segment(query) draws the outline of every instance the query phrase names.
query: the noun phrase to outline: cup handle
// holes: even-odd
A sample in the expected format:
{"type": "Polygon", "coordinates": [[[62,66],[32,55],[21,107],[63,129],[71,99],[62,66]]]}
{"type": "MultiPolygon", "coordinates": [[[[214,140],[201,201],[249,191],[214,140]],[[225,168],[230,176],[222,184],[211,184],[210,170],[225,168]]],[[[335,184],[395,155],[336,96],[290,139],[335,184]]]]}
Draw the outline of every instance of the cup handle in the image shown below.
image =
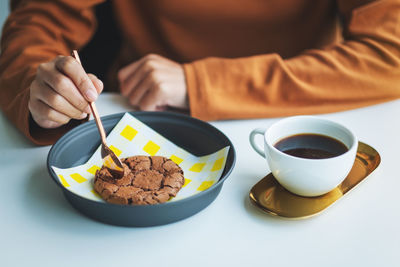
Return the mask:
{"type": "Polygon", "coordinates": [[[264,150],[259,147],[256,143],[255,140],[255,136],[258,134],[263,135],[263,137],[266,130],[265,128],[256,128],[250,133],[249,140],[251,145],[255,151],[263,157],[265,158],[265,154],[264,150]]]}

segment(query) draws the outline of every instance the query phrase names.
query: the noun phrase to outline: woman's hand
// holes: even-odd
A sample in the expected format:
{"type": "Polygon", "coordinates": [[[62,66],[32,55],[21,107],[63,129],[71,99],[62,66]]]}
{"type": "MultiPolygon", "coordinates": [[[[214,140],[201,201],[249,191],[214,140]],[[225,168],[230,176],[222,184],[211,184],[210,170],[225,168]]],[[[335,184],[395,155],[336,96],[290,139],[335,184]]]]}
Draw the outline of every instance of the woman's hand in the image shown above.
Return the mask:
{"type": "Polygon", "coordinates": [[[44,128],[55,128],[67,123],[72,119],[84,119],[90,111],[87,101],[95,101],[98,95],[103,89],[103,84],[95,75],[86,73],[81,65],[73,58],[69,56],[59,56],[50,62],[39,64],[36,75],[30,87],[30,97],[28,106],[34,121],[40,126],[44,128]]]}
{"type": "Polygon", "coordinates": [[[125,67],[119,71],[118,76],[120,84],[121,93],[129,99],[130,104],[137,107],[141,110],[149,111],[164,110],[168,107],[183,109],[188,109],[188,102],[187,91],[183,67],[179,64],[166,58],[156,55],[151,54],[125,67]]]}

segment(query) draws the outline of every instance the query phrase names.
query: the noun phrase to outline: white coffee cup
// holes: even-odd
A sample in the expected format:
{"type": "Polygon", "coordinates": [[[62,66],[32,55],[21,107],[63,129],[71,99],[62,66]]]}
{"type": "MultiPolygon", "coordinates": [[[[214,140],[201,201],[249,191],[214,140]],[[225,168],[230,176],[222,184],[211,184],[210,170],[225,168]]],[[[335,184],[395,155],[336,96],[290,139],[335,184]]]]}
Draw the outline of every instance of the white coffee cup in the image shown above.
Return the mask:
{"type": "Polygon", "coordinates": [[[332,190],[340,184],[346,177],[350,171],[354,163],[358,146],[358,140],[352,131],[346,127],[338,123],[329,120],[311,116],[294,116],[279,121],[275,123],[267,129],[263,128],[254,129],[249,136],[251,144],[255,151],[265,158],[273,175],[283,187],[295,194],[309,197],[322,195],[332,190]],[[348,151],[335,157],[320,159],[311,159],[292,156],[277,149],[274,145],[282,139],[298,134],[315,134],[324,135],[340,141],[348,148],[348,151]],[[264,136],[264,149],[262,149],[255,143],[255,137],[258,133],[264,136]]]}

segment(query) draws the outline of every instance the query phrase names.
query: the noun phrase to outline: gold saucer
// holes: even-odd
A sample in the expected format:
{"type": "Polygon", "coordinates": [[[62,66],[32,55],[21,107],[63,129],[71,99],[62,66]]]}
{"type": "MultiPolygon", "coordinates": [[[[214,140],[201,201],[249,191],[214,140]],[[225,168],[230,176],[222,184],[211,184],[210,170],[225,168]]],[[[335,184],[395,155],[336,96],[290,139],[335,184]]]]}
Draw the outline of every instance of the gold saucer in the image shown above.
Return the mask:
{"type": "Polygon", "coordinates": [[[255,205],[267,213],[278,216],[289,218],[306,218],[316,215],[325,209],[348,192],[377,168],[381,160],[379,153],[373,148],[365,143],[359,142],[358,149],[355,162],[349,174],[343,182],[337,187],[331,191],[321,196],[315,197],[303,197],[293,194],[282,187],[275,179],[271,173],[254,185],[250,192],[250,198],[255,205]]]}

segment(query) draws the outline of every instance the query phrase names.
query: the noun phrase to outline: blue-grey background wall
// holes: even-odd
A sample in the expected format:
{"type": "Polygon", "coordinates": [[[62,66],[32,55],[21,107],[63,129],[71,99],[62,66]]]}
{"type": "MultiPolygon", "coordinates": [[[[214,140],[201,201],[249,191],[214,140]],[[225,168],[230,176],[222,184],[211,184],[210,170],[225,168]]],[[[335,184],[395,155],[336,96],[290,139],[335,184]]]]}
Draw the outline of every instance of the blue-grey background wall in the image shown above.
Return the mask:
{"type": "Polygon", "coordinates": [[[3,25],[8,15],[9,11],[9,1],[7,0],[0,0],[0,33],[1,35],[3,25]]]}

